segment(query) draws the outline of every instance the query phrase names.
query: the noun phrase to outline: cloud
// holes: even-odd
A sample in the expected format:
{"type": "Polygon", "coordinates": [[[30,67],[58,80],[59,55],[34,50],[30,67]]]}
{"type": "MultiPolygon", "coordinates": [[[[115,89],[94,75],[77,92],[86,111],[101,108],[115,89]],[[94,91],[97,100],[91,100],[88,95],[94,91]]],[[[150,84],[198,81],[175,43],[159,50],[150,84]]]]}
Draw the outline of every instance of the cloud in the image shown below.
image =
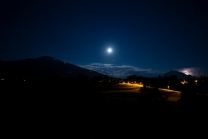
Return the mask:
{"type": "Polygon", "coordinates": [[[208,70],[204,68],[196,67],[191,67],[187,68],[177,69],[177,71],[181,72],[187,75],[190,75],[198,77],[202,75],[205,76],[207,76],[208,74],[208,70]]]}
{"type": "Polygon", "coordinates": [[[134,66],[126,65],[118,65],[110,64],[94,63],[90,63],[92,64],[84,65],[79,65],[80,67],[96,71],[100,73],[108,75],[114,77],[126,78],[127,76],[135,74],[135,75],[142,76],[152,77],[153,76],[157,76],[161,74],[162,73],[151,69],[147,69],[139,68],[134,66]]]}

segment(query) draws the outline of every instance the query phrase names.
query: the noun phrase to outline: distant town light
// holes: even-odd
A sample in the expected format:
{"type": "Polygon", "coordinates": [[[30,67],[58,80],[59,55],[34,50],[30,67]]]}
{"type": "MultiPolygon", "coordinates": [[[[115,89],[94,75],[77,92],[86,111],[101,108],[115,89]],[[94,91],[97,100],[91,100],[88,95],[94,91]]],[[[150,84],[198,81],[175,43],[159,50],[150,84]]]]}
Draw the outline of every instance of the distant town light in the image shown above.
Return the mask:
{"type": "Polygon", "coordinates": [[[197,81],[199,80],[195,80],[195,83],[199,82],[197,81]]]}
{"type": "Polygon", "coordinates": [[[186,84],[188,82],[184,80],[185,81],[181,81],[181,84],[186,84]]]}
{"type": "Polygon", "coordinates": [[[2,81],[4,81],[3,77],[1,80],[2,81]]]}
{"type": "Polygon", "coordinates": [[[170,87],[171,86],[167,86],[169,90],[170,87]]]}

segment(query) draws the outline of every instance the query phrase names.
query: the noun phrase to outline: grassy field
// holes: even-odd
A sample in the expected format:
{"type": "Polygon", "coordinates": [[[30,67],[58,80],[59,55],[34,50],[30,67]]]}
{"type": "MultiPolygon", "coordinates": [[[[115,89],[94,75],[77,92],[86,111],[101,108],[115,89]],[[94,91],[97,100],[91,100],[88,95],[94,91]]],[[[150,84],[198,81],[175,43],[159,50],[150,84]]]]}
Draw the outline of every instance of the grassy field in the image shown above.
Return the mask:
{"type": "Polygon", "coordinates": [[[64,132],[70,137],[75,134],[76,139],[81,137],[106,139],[115,138],[136,138],[153,136],[154,137],[180,137],[180,134],[190,135],[206,133],[207,117],[205,105],[198,105],[194,102],[183,104],[176,102],[169,101],[161,102],[142,102],[138,101],[139,95],[139,86],[134,85],[114,84],[101,84],[95,85],[83,84],[58,87],[49,85],[36,87],[36,85],[28,86],[1,87],[4,91],[1,92],[2,104],[2,120],[6,123],[2,125],[5,131],[9,131],[8,135],[12,133],[18,136],[23,136],[28,132],[31,136],[44,134],[51,135],[57,134],[59,138],[64,132]]]}

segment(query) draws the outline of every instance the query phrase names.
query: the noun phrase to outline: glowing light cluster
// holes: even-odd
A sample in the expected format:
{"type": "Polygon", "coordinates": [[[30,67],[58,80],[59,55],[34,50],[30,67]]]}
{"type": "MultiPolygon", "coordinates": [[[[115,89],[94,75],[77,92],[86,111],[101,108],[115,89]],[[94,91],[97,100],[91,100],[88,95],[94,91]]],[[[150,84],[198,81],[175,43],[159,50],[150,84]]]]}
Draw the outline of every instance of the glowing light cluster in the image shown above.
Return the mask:
{"type": "Polygon", "coordinates": [[[180,82],[182,83],[180,84],[184,84],[189,83],[185,80],[180,82]]]}

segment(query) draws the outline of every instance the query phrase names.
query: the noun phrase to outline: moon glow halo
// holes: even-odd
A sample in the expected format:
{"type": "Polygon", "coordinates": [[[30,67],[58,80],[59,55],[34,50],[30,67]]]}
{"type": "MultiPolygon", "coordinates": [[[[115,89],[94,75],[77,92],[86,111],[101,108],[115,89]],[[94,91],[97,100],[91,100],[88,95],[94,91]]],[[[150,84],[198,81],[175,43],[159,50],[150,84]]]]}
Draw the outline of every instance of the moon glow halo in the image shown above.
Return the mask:
{"type": "Polygon", "coordinates": [[[108,48],[107,51],[108,53],[112,53],[112,48],[108,48]]]}

